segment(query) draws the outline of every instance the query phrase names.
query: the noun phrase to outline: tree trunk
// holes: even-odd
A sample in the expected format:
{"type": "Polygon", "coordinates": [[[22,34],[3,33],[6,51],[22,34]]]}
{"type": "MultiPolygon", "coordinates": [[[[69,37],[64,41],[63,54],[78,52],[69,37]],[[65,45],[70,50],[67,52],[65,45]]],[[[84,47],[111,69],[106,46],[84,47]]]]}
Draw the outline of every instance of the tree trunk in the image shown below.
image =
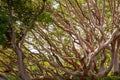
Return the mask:
{"type": "Polygon", "coordinates": [[[25,68],[24,64],[23,59],[24,58],[22,50],[16,45],[14,45],[13,50],[16,52],[18,61],[18,67],[20,76],[22,79],[23,80],[31,80],[26,71],[25,68]]]}
{"type": "Polygon", "coordinates": [[[120,74],[119,73],[119,68],[118,57],[119,45],[117,40],[116,39],[114,50],[115,48],[114,53],[114,64],[113,62],[114,70],[114,75],[120,74]]]}

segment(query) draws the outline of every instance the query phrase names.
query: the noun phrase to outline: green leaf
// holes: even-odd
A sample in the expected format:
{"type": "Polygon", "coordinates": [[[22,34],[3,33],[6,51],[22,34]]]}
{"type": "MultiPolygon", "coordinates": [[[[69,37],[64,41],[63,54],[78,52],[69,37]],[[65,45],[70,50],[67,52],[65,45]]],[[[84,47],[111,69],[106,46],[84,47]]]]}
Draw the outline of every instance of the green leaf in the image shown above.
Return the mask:
{"type": "Polygon", "coordinates": [[[52,22],[52,18],[50,13],[45,11],[37,17],[37,21],[40,22],[51,23],[52,22]]]}

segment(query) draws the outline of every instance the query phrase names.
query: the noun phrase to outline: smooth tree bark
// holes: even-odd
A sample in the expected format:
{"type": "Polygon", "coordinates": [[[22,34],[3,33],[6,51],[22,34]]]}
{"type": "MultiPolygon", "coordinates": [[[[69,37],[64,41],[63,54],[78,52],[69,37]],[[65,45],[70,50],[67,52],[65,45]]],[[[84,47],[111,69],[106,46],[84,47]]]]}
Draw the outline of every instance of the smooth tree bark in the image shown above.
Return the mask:
{"type": "Polygon", "coordinates": [[[119,60],[118,62],[119,58],[119,54],[118,56],[119,52],[119,48],[120,44],[119,45],[119,40],[117,40],[115,41],[115,45],[114,50],[115,48],[114,55],[114,60],[113,64],[114,70],[114,75],[118,75],[120,73],[119,68],[119,60]]]}
{"type": "Polygon", "coordinates": [[[22,79],[25,80],[31,80],[30,77],[29,77],[27,72],[26,71],[24,63],[24,57],[25,57],[23,52],[22,51],[16,44],[11,44],[13,45],[13,49],[15,52],[17,56],[18,64],[19,73],[22,79]]]}

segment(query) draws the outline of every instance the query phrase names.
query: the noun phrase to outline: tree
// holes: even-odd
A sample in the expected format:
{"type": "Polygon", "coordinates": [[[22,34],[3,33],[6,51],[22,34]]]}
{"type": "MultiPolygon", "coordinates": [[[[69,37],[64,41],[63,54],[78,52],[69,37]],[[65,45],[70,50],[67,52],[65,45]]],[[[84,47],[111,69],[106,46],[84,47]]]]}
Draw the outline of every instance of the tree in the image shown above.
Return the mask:
{"type": "Polygon", "coordinates": [[[2,0],[0,5],[1,10],[0,17],[0,25],[1,23],[0,28],[1,29],[0,38],[1,42],[0,42],[2,45],[7,47],[13,49],[13,52],[14,50],[17,56],[18,64],[18,66],[20,75],[23,80],[30,80],[30,78],[25,70],[25,67],[23,62],[24,58],[24,54],[21,48],[20,48],[25,36],[26,36],[27,32],[33,27],[38,15],[39,15],[43,12],[45,4],[45,2],[42,2],[38,0],[37,1],[27,0],[28,1],[24,0],[2,0]]]}
{"type": "MultiPolygon", "coordinates": [[[[30,35],[34,37],[33,41],[38,42],[37,45],[36,43],[27,41],[28,44],[33,45],[33,46],[40,54],[44,55],[43,59],[44,59],[53,67],[55,67],[51,69],[55,72],[50,74],[54,75],[53,76],[61,75],[61,76],[66,74],[70,77],[70,75],[88,76],[93,77],[97,77],[96,74],[99,76],[104,77],[102,76],[107,76],[110,71],[111,71],[112,67],[115,67],[113,71],[115,75],[119,73],[119,65],[118,58],[120,33],[119,32],[120,29],[119,24],[119,18],[118,20],[119,14],[119,1],[108,1],[102,0],[104,1],[96,0],[73,0],[68,0],[62,1],[56,0],[55,5],[59,4],[57,5],[59,6],[53,6],[50,8],[49,6],[47,9],[48,12],[51,13],[52,18],[52,22],[49,24],[42,23],[38,23],[36,24],[36,28],[30,32],[34,35],[30,35]],[[61,74],[62,71],[65,74],[61,74]],[[44,54],[46,53],[47,55],[44,54]],[[67,67],[70,66],[69,68],[67,67]]],[[[60,76],[56,77],[58,80],[60,76]]]]}
{"type": "MultiPolygon", "coordinates": [[[[29,78],[25,76],[31,75],[30,76],[32,80],[33,79],[48,79],[56,80],[67,79],[71,80],[80,79],[85,79],[88,77],[92,77],[90,78],[95,79],[99,77],[106,77],[104,76],[115,74],[113,75],[117,75],[120,73],[119,68],[119,54],[120,46],[119,48],[120,42],[120,28],[119,24],[120,8],[119,4],[120,4],[119,0],[63,0],[47,0],[45,8],[45,10],[43,11],[45,3],[41,2],[33,1],[37,6],[28,1],[28,2],[25,0],[26,4],[22,4],[25,3],[23,0],[17,2],[21,3],[21,4],[20,8],[16,10],[16,6],[20,6],[14,4],[13,8],[15,8],[14,11],[10,9],[11,4],[9,3],[5,4],[8,6],[9,5],[8,9],[9,11],[9,15],[5,14],[5,24],[9,24],[11,26],[17,26],[13,28],[10,27],[10,31],[13,33],[9,36],[11,37],[11,41],[7,40],[9,38],[6,36],[2,36],[0,39],[4,43],[3,38],[4,40],[9,42],[7,42],[7,48],[9,44],[12,45],[12,49],[17,53],[19,66],[19,71],[23,70],[28,72],[24,74],[23,76],[24,72],[20,72],[22,79],[27,80],[31,79],[29,78]],[[20,35],[24,34],[23,38],[19,39],[20,35]],[[24,26],[22,30],[20,26],[24,26]],[[11,20],[10,19],[11,25],[9,22],[9,17],[11,20]],[[23,58],[24,60],[25,66],[23,63],[23,58]],[[34,5],[34,7],[31,7],[31,5],[34,5]],[[38,12],[40,7],[40,13],[38,12]],[[23,32],[21,34],[21,29],[23,32]],[[20,60],[21,58],[21,62],[19,62],[20,60]],[[20,67],[21,65],[22,63],[22,67],[20,67]],[[109,74],[110,72],[113,74],[109,74]],[[30,5],[28,5],[29,2],[30,5]],[[40,5],[38,4],[41,3],[40,5]],[[24,12],[25,14],[22,13],[24,12]],[[17,20],[17,25],[16,23],[17,20]]],[[[4,30],[1,34],[5,34],[4,30]]],[[[16,3],[16,1],[12,2],[16,3]]],[[[0,28],[3,29],[3,27],[0,28]]]]}

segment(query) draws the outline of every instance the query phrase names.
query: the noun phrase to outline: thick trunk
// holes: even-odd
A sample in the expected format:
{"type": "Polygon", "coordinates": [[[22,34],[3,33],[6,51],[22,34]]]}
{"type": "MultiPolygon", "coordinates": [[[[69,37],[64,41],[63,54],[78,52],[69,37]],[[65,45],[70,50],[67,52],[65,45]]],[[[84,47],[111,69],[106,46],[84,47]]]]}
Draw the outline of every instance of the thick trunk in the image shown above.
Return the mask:
{"type": "Polygon", "coordinates": [[[20,76],[22,79],[23,80],[31,80],[26,71],[25,68],[24,64],[23,59],[24,58],[22,50],[17,46],[15,44],[13,48],[17,55],[18,63],[18,67],[20,76]]]}
{"type": "Polygon", "coordinates": [[[114,75],[120,74],[119,73],[119,69],[118,56],[119,46],[118,41],[116,41],[114,49],[115,49],[114,54],[114,64],[113,62],[114,70],[114,75]]]}

